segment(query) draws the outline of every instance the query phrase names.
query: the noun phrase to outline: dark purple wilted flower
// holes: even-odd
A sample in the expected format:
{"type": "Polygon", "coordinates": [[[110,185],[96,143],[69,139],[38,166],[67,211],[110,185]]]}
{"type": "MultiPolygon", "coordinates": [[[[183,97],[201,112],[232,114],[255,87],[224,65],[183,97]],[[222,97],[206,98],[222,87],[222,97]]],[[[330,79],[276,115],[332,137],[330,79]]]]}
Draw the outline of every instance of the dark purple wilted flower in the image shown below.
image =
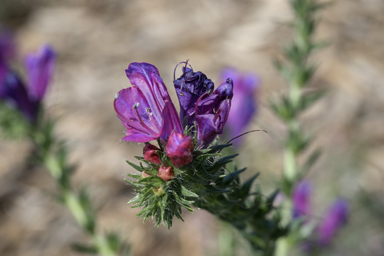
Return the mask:
{"type": "Polygon", "coordinates": [[[50,46],[45,45],[39,48],[38,53],[26,55],[25,63],[28,80],[28,89],[30,98],[40,101],[42,100],[46,92],[47,87],[50,81],[53,74],[55,64],[55,60],[56,54],[50,46]]]}
{"type": "Polygon", "coordinates": [[[310,182],[303,180],[296,185],[293,191],[293,212],[292,214],[294,219],[296,218],[303,217],[301,216],[307,217],[310,215],[311,211],[311,206],[310,199],[312,191],[312,186],[310,182]]]}
{"type": "Polygon", "coordinates": [[[166,88],[162,80],[156,67],[147,63],[131,63],[125,73],[133,86],[119,91],[115,98],[114,106],[118,116],[126,128],[126,135],[122,140],[136,142],[146,142],[160,138],[166,140],[174,130],[182,134],[183,130],[177,112],[170,98],[166,88]]]}
{"type": "Polygon", "coordinates": [[[228,118],[229,113],[231,106],[231,100],[233,96],[233,81],[229,78],[221,85],[209,96],[198,101],[196,104],[195,116],[198,129],[197,139],[199,147],[205,148],[211,144],[218,134],[222,134],[224,126],[228,118]]]}
{"type": "MultiPolygon", "coordinates": [[[[256,113],[257,109],[257,101],[255,95],[259,87],[259,79],[256,75],[252,73],[248,73],[242,74],[234,69],[228,68],[223,70],[221,74],[221,79],[224,80],[227,78],[231,78],[233,81],[234,87],[233,91],[234,95],[232,102],[231,109],[226,127],[228,131],[228,136],[231,138],[238,136],[245,132],[247,125],[251,122],[252,118],[256,113]]],[[[233,142],[238,145],[242,141],[238,139],[233,142]]]]}
{"type": "Polygon", "coordinates": [[[346,223],[349,211],[347,202],[343,199],[338,198],[331,205],[326,214],[323,220],[319,225],[317,230],[319,235],[319,243],[321,246],[325,246],[329,244],[334,236],[335,236],[338,230],[346,223]]]}
{"type": "Polygon", "coordinates": [[[180,133],[174,132],[173,132],[169,138],[165,150],[167,155],[170,159],[172,163],[174,166],[179,168],[184,166],[185,165],[190,163],[193,159],[192,153],[194,148],[194,144],[192,138],[186,135],[180,133]]]}
{"type": "Polygon", "coordinates": [[[213,92],[214,86],[213,82],[209,79],[208,79],[206,75],[199,71],[194,73],[192,68],[183,67],[182,71],[183,73],[179,78],[173,81],[180,105],[180,120],[184,123],[189,127],[194,125],[195,117],[195,105],[200,96],[206,93],[209,95],[213,92]]]}

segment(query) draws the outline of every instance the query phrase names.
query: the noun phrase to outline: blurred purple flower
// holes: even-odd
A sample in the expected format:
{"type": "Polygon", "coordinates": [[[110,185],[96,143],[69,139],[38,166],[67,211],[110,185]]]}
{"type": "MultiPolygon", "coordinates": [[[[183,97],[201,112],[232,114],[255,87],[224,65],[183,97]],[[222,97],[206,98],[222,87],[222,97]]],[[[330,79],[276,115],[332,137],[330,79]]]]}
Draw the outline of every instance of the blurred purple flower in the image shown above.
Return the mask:
{"type": "Polygon", "coordinates": [[[131,63],[125,73],[133,86],[119,91],[115,98],[114,105],[117,115],[121,120],[124,126],[127,128],[126,135],[122,140],[136,142],[147,142],[161,138],[165,140],[171,135],[172,131],[182,133],[183,131],[177,112],[170,98],[166,88],[162,80],[156,67],[147,63],[131,63]]]}
{"type": "Polygon", "coordinates": [[[331,205],[326,214],[323,220],[319,225],[317,230],[319,235],[319,244],[322,246],[327,246],[340,228],[346,223],[348,217],[349,211],[347,201],[339,198],[334,201],[331,205]]]}
{"type": "MultiPolygon", "coordinates": [[[[257,101],[255,95],[259,87],[260,82],[258,77],[252,73],[248,73],[242,74],[234,69],[230,68],[222,70],[221,77],[222,81],[223,80],[229,77],[233,80],[234,88],[234,96],[232,100],[231,112],[230,112],[227,125],[228,135],[231,138],[238,136],[245,132],[247,125],[251,122],[252,118],[256,113],[257,109],[257,101]]],[[[241,142],[240,138],[236,140],[235,139],[234,144],[238,146],[241,142]]]]}
{"type": "Polygon", "coordinates": [[[30,55],[27,67],[28,78],[27,81],[28,86],[26,87],[16,73],[9,69],[7,62],[0,62],[0,98],[10,105],[11,105],[19,109],[26,117],[31,122],[36,121],[39,105],[42,100],[51,77],[52,76],[55,56],[53,50],[48,46],[44,46],[34,55],[30,55]]]}
{"type": "Polygon", "coordinates": [[[293,212],[292,214],[294,219],[304,216],[304,217],[308,217],[310,215],[311,211],[311,206],[310,199],[312,192],[312,186],[310,182],[305,180],[304,180],[300,182],[294,187],[292,198],[293,196],[293,212]]]}
{"type": "Polygon", "coordinates": [[[22,112],[29,122],[33,122],[36,120],[38,107],[39,102],[30,99],[27,92],[26,88],[16,74],[10,71],[7,71],[0,85],[0,98],[4,100],[8,104],[18,109],[22,112]]]}
{"type": "Polygon", "coordinates": [[[195,117],[195,105],[200,96],[206,93],[210,95],[214,89],[214,85],[212,81],[208,79],[206,75],[199,71],[194,73],[192,68],[184,67],[182,70],[183,74],[179,78],[173,81],[179,101],[180,105],[180,120],[184,123],[189,127],[194,125],[195,117]]]}
{"type": "Polygon", "coordinates": [[[56,54],[50,46],[45,45],[39,48],[38,53],[26,55],[25,63],[28,80],[28,89],[30,98],[40,101],[42,100],[45,94],[48,85],[50,81],[53,74],[55,63],[56,54]]]}

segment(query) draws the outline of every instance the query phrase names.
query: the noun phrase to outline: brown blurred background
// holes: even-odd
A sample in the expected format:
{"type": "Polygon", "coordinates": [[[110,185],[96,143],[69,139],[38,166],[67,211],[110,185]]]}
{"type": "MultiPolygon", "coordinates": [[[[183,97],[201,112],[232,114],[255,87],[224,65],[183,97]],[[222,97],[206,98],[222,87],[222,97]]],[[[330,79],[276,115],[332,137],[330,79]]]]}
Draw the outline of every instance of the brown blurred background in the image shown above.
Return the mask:
{"type": "MultiPolygon", "coordinates": [[[[100,231],[117,229],[132,246],[133,255],[181,256],[218,255],[218,224],[213,216],[203,211],[185,214],[185,223],[176,220],[172,229],[156,228],[149,219],[144,225],[136,217],[137,209],[132,209],[125,204],[133,195],[133,191],[123,180],[125,174],[133,171],[124,161],[140,154],[143,146],[120,141],[125,131],[112,106],[114,96],[120,89],[130,86],[124,71],[130,62],[150,62],[158,68],[163,79],[175,99],[172,84],[174,66],[188,58],[196,71],[201,70],[219,85],[219,70],[229,66],[257,73],[263,82],[258,95],[259,112],[249,129],[266,129],[270,134],[258,133],[249,134],[240,150],[242,154],[237,161],[240,166],[249,166],[248,176],[258,171],[262,174],[258,183],[266,192],[271,191],[281,174],[283,157],[279,140],[284,137],[285,129],[268,108],[270,102],[278,99],[287,89],[285,82],[272,66],[272,59],[281,56],[281,49],[291,39],[291,30],[285,25],[293,18],[286,0],[257,0],[187,1],[165,0],[152,1],[134,0],[74,0],[70,1],[0,0],[0,23],[14,30],[20,53],[20,61],[27,52],[36,50],[42,43],[50,43],[57,51],[59,56],[54,81],[45,102],[51,116],[58,119],[57,136],[67,141],[71,162],[78,166],[74,179],[78,187],[85,184],[90,191],[98,209],[100,231]]],[[[328,94],[305,114],[302,121],[310,134],[315,134],[316,145],[323,148],[323,156],[307,176],[315,185],[313,212],[320,217],[334,197],[341,196],[350,200],[351,216],[348,224],[324,255],[384,255],[384,32],[384,0],[338,0],[320,13],[321,19],[315,38],[329,42],[328,47],[320,51],[312,58],[318,69],[311,86],[315,88],[328,88],[328,94]]],[[[26,164],[25,159],[32,146],[26,141],[0,141],[0,256],[80,255],[71,250],[72,242],[87,242],[86,238],[68,211],[54,200],[55,185],[45,170],[26,164]]],[[[243,242],[239,241],[239,255],[246,255],[243,242]]]]}

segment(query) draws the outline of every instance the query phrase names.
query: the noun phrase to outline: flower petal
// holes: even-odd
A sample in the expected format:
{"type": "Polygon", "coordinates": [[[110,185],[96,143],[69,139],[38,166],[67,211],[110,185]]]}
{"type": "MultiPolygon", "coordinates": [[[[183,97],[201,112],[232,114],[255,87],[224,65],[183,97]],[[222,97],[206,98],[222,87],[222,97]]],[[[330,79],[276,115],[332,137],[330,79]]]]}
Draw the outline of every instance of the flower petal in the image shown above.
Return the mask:
{"type": "Polygon", "coordinates": [[[41,101],[45,95],[47,87],[52,77],[54,69],[55,64],[56,54],[52,48],[47,45],[45,45],[40,48],[36,54],[30,54],[26,56],[25,63],[28,79],[28,88],[30,97],[37,100],[41,101]]]}

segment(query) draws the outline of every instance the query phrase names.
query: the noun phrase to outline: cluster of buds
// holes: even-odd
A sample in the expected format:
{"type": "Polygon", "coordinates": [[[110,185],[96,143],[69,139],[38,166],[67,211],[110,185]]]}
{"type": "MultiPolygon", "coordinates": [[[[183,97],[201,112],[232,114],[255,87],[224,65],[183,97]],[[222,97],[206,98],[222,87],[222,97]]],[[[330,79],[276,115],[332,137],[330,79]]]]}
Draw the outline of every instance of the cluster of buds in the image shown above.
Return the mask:
{"type": "MultiPolygon", "coordinates": [[[[159,154],[160,151],[162,156],[164,153],[161,149],[153,145],[148,143],[143,149],[144,159],[150,162],[156,166],[158,173],[158,177],[165,181],[169,181],[175,178],[173,167],[180,168],[192,162],[193,158],[192,154],[194,149],[194,144],[192,139],[188,136],[177,132],[173,132],[169,138],[165,148],[166,155],[170,160],[172,164],[170,165],[167,161],[163,161],[159,154]]],[[[142,177],[147,177],[152,176],[144,171],[142,173],[142,177]]]]}

